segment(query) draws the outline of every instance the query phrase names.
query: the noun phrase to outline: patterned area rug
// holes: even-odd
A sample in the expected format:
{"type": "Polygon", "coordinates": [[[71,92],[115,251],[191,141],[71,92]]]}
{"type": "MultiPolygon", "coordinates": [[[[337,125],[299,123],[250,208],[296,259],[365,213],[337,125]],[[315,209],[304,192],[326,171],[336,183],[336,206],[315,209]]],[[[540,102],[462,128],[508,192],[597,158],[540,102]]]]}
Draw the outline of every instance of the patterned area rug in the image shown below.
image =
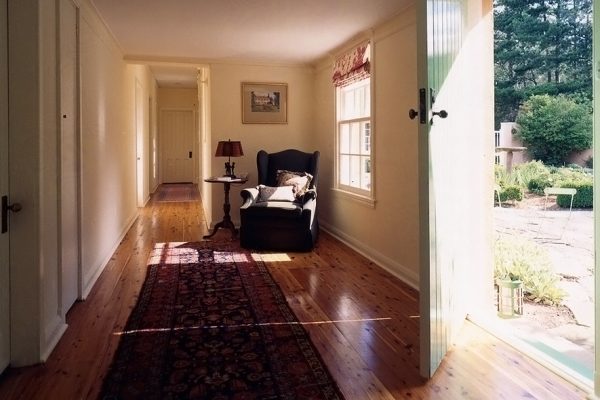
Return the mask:
{"type": "Polygon", "coordinates": [[[156,201],[161,202],[178,202],[195,201],[200,199],[199,192],[197,186],[191,183],[187,184],[183,183],[184,184],[162,184],[158,189],[156,195],[156,201]]]}
{"type": "Polygon", "coordinates": [[[150,257],[147,275],[137,303],[122,333],[118,349],[103,386],[101,398],[106,399],[343,399],[305,330],[295,317],[287,304],[284,296],[262,261],[255,261],[250,253],[243,251],[219,251],[208,248],[202,243],[162,243],[156,245],[150,257]]]}

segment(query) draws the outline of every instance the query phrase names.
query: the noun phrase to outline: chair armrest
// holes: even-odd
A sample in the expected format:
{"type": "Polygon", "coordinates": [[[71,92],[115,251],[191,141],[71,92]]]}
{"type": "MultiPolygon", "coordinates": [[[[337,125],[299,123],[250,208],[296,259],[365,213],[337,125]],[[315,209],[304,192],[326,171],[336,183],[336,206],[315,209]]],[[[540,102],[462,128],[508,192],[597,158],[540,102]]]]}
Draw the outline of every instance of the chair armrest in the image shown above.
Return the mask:
{"type": "Polygon", "coordinates": [[[304,193],[302,198],[303,202],[304,203],[312,199],[312,200],[316,200],[317,196],[316,188],[315,190],[314,188],[308,190],[304,193]]]}
{"type": "Polygon", "coordinates": [[[302,213],[303,217],[305,220],[310,222],[310,226],[312,226],[312,224],[315,218],[316,214],[316,199],[311,198],[307,198],[309,199],[306,199],[302,206],[302,213]]]}
{"type": "Polygon", "coordinates": [[[241,207],[242,208],[247,208],[255,202],[258,197],[259,193],[258,189],[256,188],[246,188],[241,191],[240,194],[243,199],[243,203],[241,207]]]}

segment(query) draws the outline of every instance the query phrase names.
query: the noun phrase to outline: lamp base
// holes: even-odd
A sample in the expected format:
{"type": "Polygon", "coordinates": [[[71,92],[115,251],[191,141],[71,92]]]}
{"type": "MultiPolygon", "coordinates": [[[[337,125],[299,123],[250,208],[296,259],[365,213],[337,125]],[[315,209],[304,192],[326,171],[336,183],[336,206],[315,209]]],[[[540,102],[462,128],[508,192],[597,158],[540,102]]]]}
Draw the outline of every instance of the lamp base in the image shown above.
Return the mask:
{"type": "Polygon", "coordinates": [[[229,162],[229,161],[225,163],[225,176],[228,177],[235,178],[234,170],[235,166],[235,162],[229,162]]]}

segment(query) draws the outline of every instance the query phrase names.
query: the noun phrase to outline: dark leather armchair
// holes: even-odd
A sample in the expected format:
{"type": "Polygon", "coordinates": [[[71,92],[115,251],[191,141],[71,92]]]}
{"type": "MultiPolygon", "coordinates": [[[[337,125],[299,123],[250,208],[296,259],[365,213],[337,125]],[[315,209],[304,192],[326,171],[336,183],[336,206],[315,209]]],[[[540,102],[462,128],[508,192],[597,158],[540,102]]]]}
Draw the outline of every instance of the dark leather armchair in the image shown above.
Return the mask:
{"type": "Polygon", "coordinates": [[[262,201],[259,195],[259,187],[242,190],[241,195],[244,201],[240,211],[241,224],[240,229],[240,243],[242,247],[255,249],[289,251],[308,251],[312,249],[317,238],[319,229],[317,215],[317,193],[319,152],[307,153],[297,150],[291,149],[269,154],[262,149],[257,155],[258,184],[270,187],[277,187],[277,170],[282,170],[307,173],[313,176],[304,195],[291,201],[262,201]]]}

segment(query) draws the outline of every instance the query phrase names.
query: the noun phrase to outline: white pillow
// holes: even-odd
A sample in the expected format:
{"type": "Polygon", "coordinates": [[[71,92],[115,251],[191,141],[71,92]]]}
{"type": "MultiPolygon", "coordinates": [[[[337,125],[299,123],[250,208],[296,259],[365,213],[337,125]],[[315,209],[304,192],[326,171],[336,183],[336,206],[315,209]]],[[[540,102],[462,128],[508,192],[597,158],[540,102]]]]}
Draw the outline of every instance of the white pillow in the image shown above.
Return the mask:
{"type": "Polygon", "coordinates": [[[263,185],[259,185],[259,194],[256,202],[279,201],[288,201],[292,202],[296,199],[293,191],[294,187],[292,186],[285,186],[271,187],[263,185]]]}

